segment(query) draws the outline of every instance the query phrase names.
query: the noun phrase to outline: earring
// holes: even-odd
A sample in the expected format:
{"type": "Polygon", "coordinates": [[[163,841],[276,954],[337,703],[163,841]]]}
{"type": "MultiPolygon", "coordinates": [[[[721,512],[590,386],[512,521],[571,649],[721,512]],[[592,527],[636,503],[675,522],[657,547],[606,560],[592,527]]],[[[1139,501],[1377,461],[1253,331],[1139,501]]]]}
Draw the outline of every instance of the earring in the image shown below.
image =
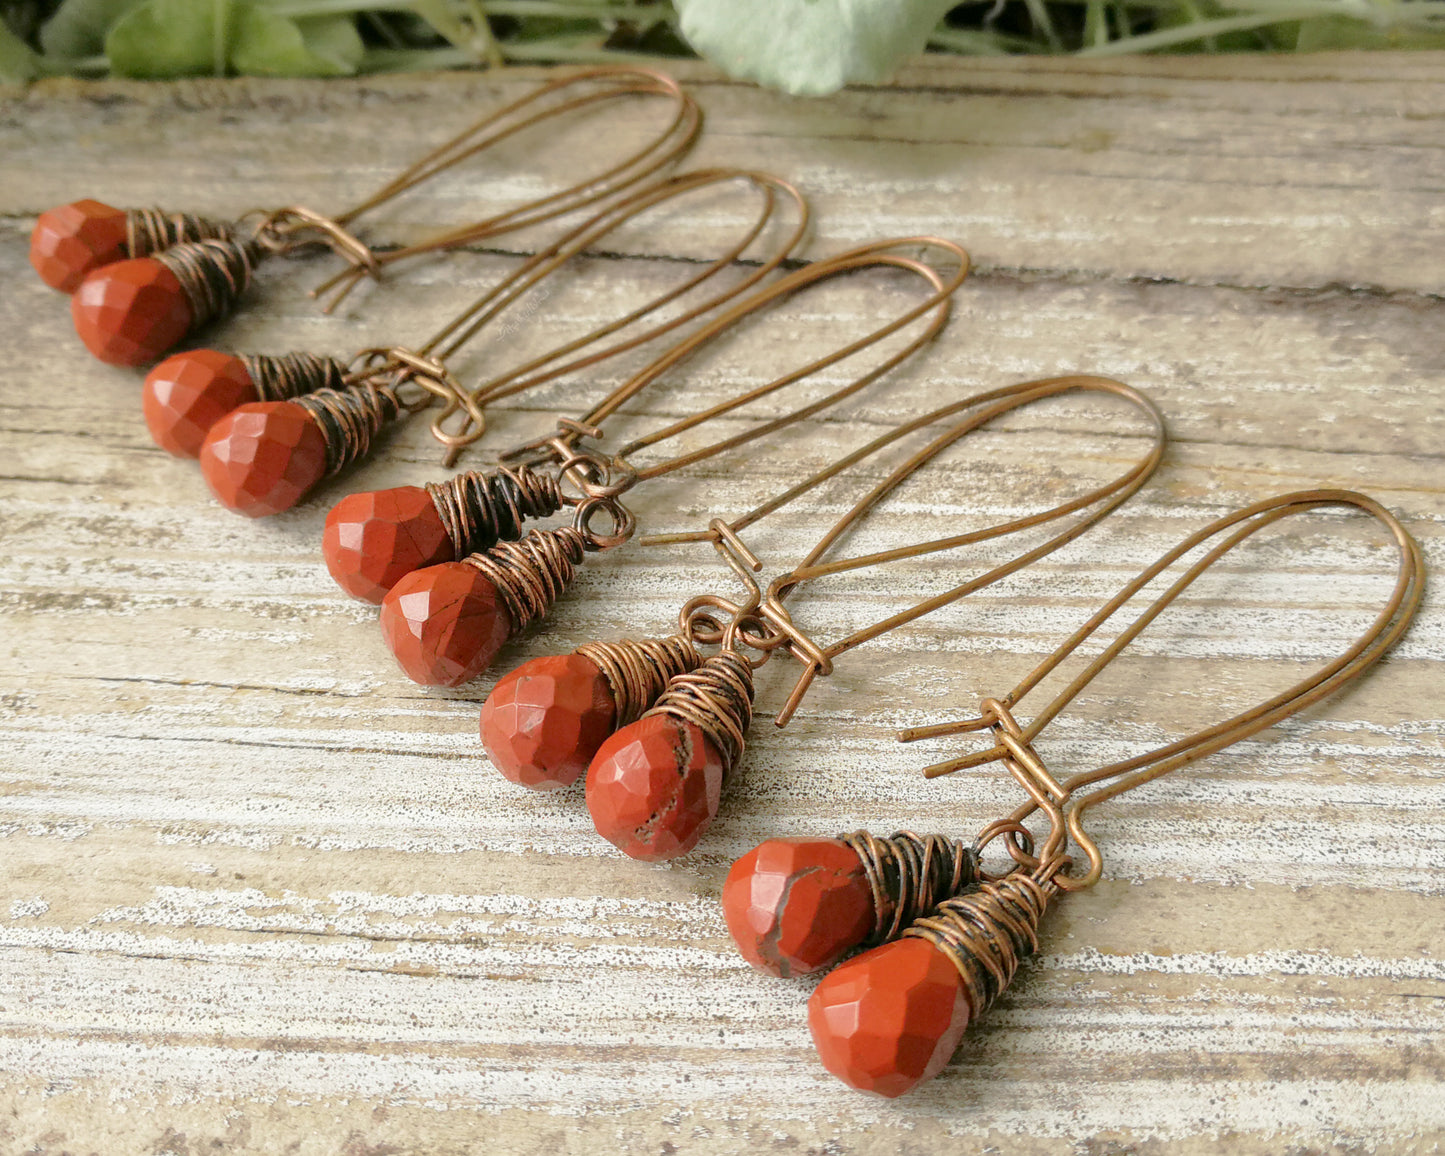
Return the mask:
{"type": "MultiPolygon", "coordinates": [[[[539,251],[461,311],[417,350],[396,346],[362,351],[348,364],[307,353],[278,358],[237,358],[209,350],[178,354],[151,371],[142,390],[146,420],[157,443],[185,451],[194,446],[206,481],[222,505],[251,517],[269,515],[296,505],[317,482],[367,454],[382,428],[441,401],[444,407],[432,422],[432,433],[453,455],[485,432],[485,405],[652,341],[691,319],[720,307],[778,266],[800,240],[807,223],[807,205],[793,187],[766,174],[717,169],[665,179],[628,195],[539,251]],[[446,368],[465,344],[516,305],[562,265],[645,212],[701,190],[737,184],[761,194],[761,213],[729,252],[647,303],[468,391],[446,368]],[[781,245],[768,252],[746,276],[672,317],[641,327],[646,319],[715,277],[767,227],[779,206],[781,196],[797,208],[797,221],[781,245]],[[446,425],[455,413],[463,419],[456,429],[446,425]]],[[[519,491],[507,491],[508,508],[544,516],[558,508],[549,493],[523,482],[519,491]]],[[[482,541],[488,531],[461,505],[443,507],[456,512],[455,525],[470,525],[482,541]]],[[[418,565],[417,533],[387,538],[418,565]]],[[[364,549],[365,533],[346,538],[346,550],[364,549]]],[[[453,487],[456,503],[470,490],[453,487]]],[[[401,505],[410,513],[418,505],[414,499],[401,505]]]]}
{"type": "MultiPolygon", "coordinates": [[[[649,542],[709,539],[750,593],[740,604],[707,594],[689,600],[679,614],[679,637],[691,643],[690,669],[663,678],[663,661],[646,654],[608,662],[595,646],[579,649],[565,667],[527,664],[499,682],[481,711],[481,732],[489,757],[506,778],[547,789],[571,781],[579,764],[586,766],[586,802],[597,832],[632,858],[663,861],[690,851],[716,816],[724,784],[740,760],[753,710],[753,671],[776,654],[790,654],[805,667],[775,723],[786,725],[816,676],[831,674],[835,658],[862,644],[1000,580],[1073,540],[1133,494],[1150,476],[1162,456],[1166,435],[1158,412],[1143,394],[1109,379],[1070,377],[1010,386],[971,397],[902,424],[730,524],[715,518],[706,532],[655,536],[649,542]],[[919,469],[991,419],[1045,398],[1072,393],[1117,395],[1142,411],[1153,430],[1151,452],[1113,481],[1049,510],[978,531],[849,558],[824,561],[842,538],[919,469]],[[1082,516],[1047,541],[986,573],[825,646],[798,627],[783,603],[816,579],[1004,537],[1073,514],[1082,516]],[[796,569],[774,581],[765,594],[751,575],[762,565],[737,534],[804,493],[916,435],[928,436],[928,442],[891,471],[834,524],[796,569]],[[607,734],[608,699],[624,726],[607,734]],[[720,648],[704,661],[695,658],[699,646],[720,648]],[[639,702],[644,685],[656,701],[639,702]]],[[[957,854],[950,868],[937,867],[948,847],[919,846],[922,879],[963,869],[967,857],[957,854]]]]}
{"type": "Polygon", "coordinates": [[[32,234],[31,262],[45,282],[72,294],[72,314],[78,336],[96,357],[110,364],[136,366],[156,361],[191,332],[231,310],[249,285],[256,263],[267,257],[320,246],[343,258],[349,267],[314,290],[312,296],[334,291],[327,308],[333,308],[363,276],[379,276],[383,267],[419,254],[443,250],[547,221],[607,198],[650,177],[688,152],[701,130],[701,111],[670,77],[641,67],[596,68],[551,82],[486,117],[414,163],[376,193],[343,212],[329,217],[297,206],[261,213],[255,225],[219,223],[188,214],[171,214],[156,210],[121,210],[87,199],[42,213],[32,234]],[[659,135],[618,163],[571,186],[483,220],[386,253],[376,253],[350,231],[356,219],[457,164],[530,127],[595,104],[627,95],[661,95],[675,102],[675,114],[659,135]]]}
{"type": "MultiPolygon", "coordinates": [[[[383,636],[406,676],[425,685],[458,686],[486,670],[505,641],[545,615],[587,554],[612,550],[633,538],[637,519],[622,499],[633,489],[740,446],[759,441],[854,394],[929,341],[947,319],[949,297],[966,276],[968,258],[958,246],[928,237],[875,243],[803,267],[733,305],[703,325],[612,392],[579,421],[562,420],[557,433],[502,455],[515,469],[464,477],[433,493],[438,519],[452,548],[472,539],[476,528],[514,533],[533,504],[530,495],[548,492],[547,505],[563,504],[572,510],[571,525],[531,530],[526,536],[404,574],[382,598],[380,620],[383,636]],[[644,388],[742,320],[808,286],[849,271],[872,267],[897,268],[922,277],[930,292],[925,299],[869,335],[774,380],[628,442],[608,457],[583,444],[602,438],[613,414],[644,388]],[[921,332],[898,351],[822,399],[712,443],[644,466],[632,460],[640,451],[660,445],[858,353],[928,314],[921,332]],[[893,249],[935,246],[959,264],[950,276],[893,249]]],[[[375,566],[390,576],[397,553],[391,552],[375,566]]]]}
{"type": "MultiPolygon", "coordinates": [[[[1090,887],[1101,877],[1104,859],[1083,823],[1089,809],[1274,725],[1347,685],[1382,657],[1406,631],[1423,597],[1425,570],[1419,546],[1394,516],[1366,495],[1336,489],[1290,493],[1240,509],[1191,535],[1128,584],[1003,699],[984,698],[979,718],[903,731],[902,741],[989,730],[993,746],[925,769],[928,778],[999,760],[1029,797],[1013,814],[984,826],[966,854],[974,879],[959,878],[956,892],[906,924],[874,918],[874,938],[890,940],[843,963],[821,981],[808,1002],[808,1023],[823,1066],[853,1087],[895,1098],[933,1076],[949,1061],[965,1030],[1007,988],[1021,960],[1037,950],[1039,922],[1048,905],[1062,895],[1090,887]],[[1152,751],[1060,780],[1051,773],[1033,746],[1040,733],[1093,679],[1199,576],[1234,547],[1282,518],[1330,507],[1357,508],[1387,527],[1400,553],[1393,594],[1368,629],[1343,655],[1274,697],[1215,725],[1152,751]],[[1223,535],[1127,627],[1025,727],[1014,718],[1016,704],[1142,589],[1184,556],[1223,535]],[[978,869],[979,855],[996,839],[1014,862],[1003,876],[978,869]],[[1038,847],[1023,823],[1037,811],[1048,817],[1048,832],[1038,847]],[[1084,869],[1073,873],[1076,856],[1084,869]]],[[[857,873],[839,852],[820,885],[799,874],[804,891],[795,899],[786,893],[787,879],[757,870],[769,857],[766,844],[736,863],[723,890],[728,923],[746,959],[759,956],[758,937],[775,928],[794,945],[834,934],[828,923],[860,922],[861,894],[844,904],[829,889],[835,878],[857,873]],[[810,919],[802,910],[815,899],[818,915],[810,919]]],[[[881,906],[922,907],[895,889],[881,906]]],[[[867,841],[855,836],[840,842],[851,850],[867,841]]]]}

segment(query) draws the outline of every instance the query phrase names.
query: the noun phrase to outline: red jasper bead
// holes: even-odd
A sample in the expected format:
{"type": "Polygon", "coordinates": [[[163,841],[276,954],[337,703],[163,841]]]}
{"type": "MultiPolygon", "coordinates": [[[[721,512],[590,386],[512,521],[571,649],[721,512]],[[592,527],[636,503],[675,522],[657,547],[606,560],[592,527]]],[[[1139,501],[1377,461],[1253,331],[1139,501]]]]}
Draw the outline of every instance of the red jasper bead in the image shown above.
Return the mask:
{"type": "Polygon", "coordinates": [[[673,859],[691,850],[714,819],[719,808],[725,765],[718,749],[695,724],[663,714],[645,716],[614,734],[601,745],[588,770],[585,798],[597,832],[632,858],[653,861],[673,859]]]}
{"type": "Polygon", "coordinates": [[[87,273],[71,299],[74,328],[87,348],[99,359],[112,365],[137,366],[155,362],[186,335],[193,320],[192,308],[174,272],[152,257],[116,261],[87,273]]]}
{"type": "Polygon", "coordinates": [[[156,444],[176,456],[196,458],[210,429],[223,417],[240,406],[259,401],[259,395],[243,361],[236,356],[212,350],[202,349],[175,354],[154,367],[147,376],[142,388],[142,403],[145,420],[156,444]]]}
{"type": "Polygon", "coordinates": [[[86,199],[51,209],[39,215],[31,237],[30,261],[42,280],[52,287],[67,293],[73,293],[87,273],[99,267],[125,258],[128,232],[127,213],[97,201],[86,199]]]}
{"type": "Polygon", "coordinates": [[[727,926],[741,955],[755,968],[783,978],[827,969],[846,952],[864,941],[874,928],[875,914],[872,890],[860,858],[850,846],[836,839],[768,840],[734,862],[722,889],[722,904],[727,926]]]}
{"type": "Polygon", "coordinates": [[[970,1012],[961,975],[948,957],[927,940],[909,937],[874,948],[842,964],[821,981],[808,1003],[808,1024],[823,1066],[850,1086],[893,1099],[936,1075],[951,1058],[969,1021],[970,1012]]]}
{"type": "Polygon", "coordinates": [[[250,403],[237,408],[216,422],[204,439],[199,456],[203,476],[218,500],[228,508],[251,518],[279,513],[296,505],[326,472],[326,443],[320,427],[305,408],[286,401],[250,403]]]}
{"type": "Polygon", "coordinates": [[[611,685],[595,663],[580,654],[534,658],[500,679],[480,710],[480,736],[492,764],[510,781],[538,790],[552,790],[570,785],[584,773],[603,742],[613,733],[616,721],[616,705],[611,685]]]}
{"type": "Polygon", "coordinates": [[[389,590],[404,576],[416,570],[455,559],[455,547],[444,526],[430,494],[422,487],[406,486],[381,491],[354,493],[341,500],[327,515],[323,537],[323,556],[330,573],[341,588],[352,596],[379,605],[389,590]]]}
{"type": "Polygon", "coordinates": [[[494,584],[473,567],[461,562],[446,562],[406,574],[388,593],[381,604],[380,623],[385,640],[407,677],[423,685],[456,686],[471,680],[488,667],[512,633],[511,617],[494,584]]]}

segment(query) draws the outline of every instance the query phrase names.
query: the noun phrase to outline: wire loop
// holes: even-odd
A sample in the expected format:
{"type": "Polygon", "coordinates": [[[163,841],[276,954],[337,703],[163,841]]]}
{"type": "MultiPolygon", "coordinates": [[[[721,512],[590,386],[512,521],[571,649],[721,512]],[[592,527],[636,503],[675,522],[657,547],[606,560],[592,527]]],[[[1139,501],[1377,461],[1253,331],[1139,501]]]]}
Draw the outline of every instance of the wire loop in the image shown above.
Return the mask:
{"type": "MultiPolygon", "coordinates": [[[[380,279],[381,267],[377,255],[338,221],[301,206],[290,206],[262,213],[252,232],[252,239],[260,249],[271,255],[287,255],[312,246],[323,246],[344,260],[355,274],[380,279]]],[[[349,284],[323,306],[323,313],[330,313],[346,294],[349,284]]],[[[311,291],[311,297],[319,297],[320,289],[311,291]]]]}

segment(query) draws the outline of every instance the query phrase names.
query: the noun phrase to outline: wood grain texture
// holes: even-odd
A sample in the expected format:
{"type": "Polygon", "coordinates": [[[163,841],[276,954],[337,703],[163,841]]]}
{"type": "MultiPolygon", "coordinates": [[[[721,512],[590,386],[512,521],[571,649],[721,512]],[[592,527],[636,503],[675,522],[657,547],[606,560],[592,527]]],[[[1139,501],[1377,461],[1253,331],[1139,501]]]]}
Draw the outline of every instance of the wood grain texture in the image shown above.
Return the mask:
{"type": "MultiPolygon", "coordinates": [[[[1445,620],[1435,593],[1397,652],[1345,695],[1100,811],[1107,879],[1050,915],[1043,950],[934,1083],[898,1103],[855,1096],[815,1064],[802,1016],[809,986],[757,977],[732,954],[715,902],[728,862],[765,835],[911,826],[969,832],[1015,797],[994,772],[923,783],[915,768],[958,747],[901,748],[892,729],[970,712],[981,694],[1002,692],[1128,577],[1192,529],[1256,497],[1316,484],[1363,488],[1405,516],[1434,566],[1445,559],[1442,201],[1445,55],[925,63],[888,86],[791,101],[686,68],[710,119],[697,162],[763,166],[800,182],[819,210],[815,255],[876,235],[931,231],[963,240],[980,262],[943,340],[851,405],[789,434],[787,453],[718,461],[637,497],[650,526],[685,529],[751,502],[908,413],[982,387],[1080,369],[1143,387],[1166,412],[1173,441],[1160,476],[1108,523],[1031,571],[844,658],[785,732],[761,723],[719,821],[694,855],[664,868],[632,863],[598,843],[577,792],[532,797],[492,773],[475,742],[476,705],[492,683],[428,693],[397,674],[366,609],[339,595],[316,557],[324,510],[343,491],[437,477],[436,453],[419,425],[301,510],[255,525],[216,508],[194,471],[152,447],[138,413],[135,375],[98,366],[73,341],[64,303],[29,274],[24,243],[38,210],[82,195],[230,214],[287,200],[334,208],[409,156],[432,131],[535,82],[536,72],[311,83],[45,84],[0,103],[0,555],[0,1153],[757,1153],[1422,1153],[1444,1144],[1445,620]]],[[[1351,519],[1294,524],[1210,579],[1051,729],[1045,752],[1059,768],[1119,758],[1256,701],[1349,643],[1389,585],[1381,536],[1351,519]]],[[[1118,471],[1144,441],[1113,404],[1059,401],[1001,420],[905,491],[859,542],[894,545],[1033,508],[1118,471]]],[[[740,226],[750,208],[721,195],[635,229],[557,284],[524,323],[477,342],[458,368],[480,373],[659,290],[740,226]]],[[[341,317],[320,318],[298,292],[310,273],[268,268],[253,305],[216,335],[237,349],[334,351],[425,332],[465,290],[510,269],[535,238],[401,272],[401,292],[361,294],[341,317]]],[[[897,310],[916,290],[880,275],[827,287],[730,340],[639,401],[634,427],[687,412],[897,310]]],[[[508,663],[598,637],[664,632],[690,592],[730,585],[706,548],[628,549],[586,567],[545,628],[508,648],[508,663]]],[[[798,611],[823,633],[862,624],[1009,554],[992,543],[969,554],[836,581],[798,611]]],[[[507,405],[480,461],[614,383],[635,358],[507,405]]],[[[850,499],[839,483],[748,535],[775,570],[798,556],[850,499]]],[[[468,215],[474,172],[421,192],[377,233],[394,239],[468,215]]],[[[560,173],[555,158],[519,149],[487,175],[486,197],[520,201],[560,173]]],[[[629,110],[559,143],[569,162],[641,136],[648,113],[629,110]]],[[[779,706],[792,672],[766,668],[760,709],[779,706]]]]}

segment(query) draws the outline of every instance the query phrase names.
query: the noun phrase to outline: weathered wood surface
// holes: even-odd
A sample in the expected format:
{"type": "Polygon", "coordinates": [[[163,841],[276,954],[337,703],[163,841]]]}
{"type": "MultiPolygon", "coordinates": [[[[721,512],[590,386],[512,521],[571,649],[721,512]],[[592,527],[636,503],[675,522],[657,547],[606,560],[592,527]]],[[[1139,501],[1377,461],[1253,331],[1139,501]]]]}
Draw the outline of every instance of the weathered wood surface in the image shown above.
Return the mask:
{"type": "MultiPolygon", "coordinates": [[[[1138,567],[1218,513],[1273,492],[1321,484],[1363,487],[1405,516],[1436,566],[1445,558],[1441,469],[1445,75],[1440,54],[1329,58],[927,63],[889,87],[793,102],[691,71],[711,121],[697,160],[767,166],[815,194],[819,253],[873,235],[926,230],[960,238],[980,261],[944,340],[855,405],[789,439],[800,460],[817,463],[902,414],[977,387],[1075,369],[1115,375],[1150,391],[1167,413],[1174,442],[1157,481],[1081,543],[1022,577],[848,656],[783,733],[762,723],[719,822],[696,854],[666,868],[637,865],[598,845],[577,792],[534,798],[498,779],[474,743],[475,705],[492,683],[426,693],[397,675],[366,610],[338,595],[316,559],[327,498],[261,525],[240,521],[209,502],[193,469],[150,446],[129,374],[97,366],[71,338],[65,305],[29,275],[24,242],[37,210],[80,195],[232,213],[285,199],[335,206],[475,105],[522,91],[534,73],[311,84],[45,85],[0,106],[1,596],[0,1151],[33,1153],[894,1152],[1425,1152],[1445,1140],[1442,1076],[1445,627],[1435,595],[1404,645],[1349,693],[1100,813],[1107,879],[1051,914],[1043,951],[937,1081],[894,1104],[853,1095],[817,1067],[802,1018],[808,986],[754,976],[731,953],[715,902],[729,860],[770,832],[972,828],[1015,797],[992,772],[923,784],[915,767],[956,747],[902,748],[889,739],[897,725],[959,715],[1011,683],[1138,567]]],[[[1082,766],[1188,730],[1266,693],[1347,643],[1387,587],[1381,537],[1351,521],[1296,526],[1201,588],[1202,608],[1171,615],[1052,732],[1058,764],[1082,766]]],[[[1111,406],[1061,403],[1008,418],[913,489],[864,539],[892,543],[1040,505],[1079,479],[1104,477],[1143,444],[1111,406]]],[[[470,367],[542,347],[570,324],[657,289],[741,221],[740,204],[723,199],[630,236],[552,294],[518,332],[477,345],[470,367]]],[[[621,551],[583,573],[546,628],[508,650],[510,662],[598,637],[663,631],[688,592],[729,586],[703,547],[621,551]]],[[[893,310],[912,290],[884,277],[825,289],[698,363],[639,410],[671,415],[893,310]]],[[[239,348],[354,349],[380,296],[322,321],[282,269],[219,338],[239,348]]],[[[793,467],[755,455],[697,471],[695,488],[640,496],[655,525],[685,527],[777,486],[793,467]]],[[[970,558],[839,582],[801,614],[814,625],[854,622],[1006,554],[993,545],[970,558]]],[[[387,335],[424,331],[465,283],[480,285],[517,258],[493,251],[415,270],[386,302],[387,335]]],[[[837,488],[749,538],[779,566],[807,545],[845,496],[837,488]]],[[[617,378],[615,367],[500,413],[493,447],[540,431],[556,408],[617,378]]],[[[351,483],[376,486],[436,477],[434,452],[417,426],[351,483]]],[[[413,198],[413,221],[461,220],[473,187],[460,180],[413,198]]],[[[495,176],[497,197],[522,197],[540,180],[523,156],[495,176]]],[[[642,130],[631,112],[577,143],[573,158],[642,130]]],[[[766,671],[760,707],[777,706],[790,672],[766,671]]]]}

